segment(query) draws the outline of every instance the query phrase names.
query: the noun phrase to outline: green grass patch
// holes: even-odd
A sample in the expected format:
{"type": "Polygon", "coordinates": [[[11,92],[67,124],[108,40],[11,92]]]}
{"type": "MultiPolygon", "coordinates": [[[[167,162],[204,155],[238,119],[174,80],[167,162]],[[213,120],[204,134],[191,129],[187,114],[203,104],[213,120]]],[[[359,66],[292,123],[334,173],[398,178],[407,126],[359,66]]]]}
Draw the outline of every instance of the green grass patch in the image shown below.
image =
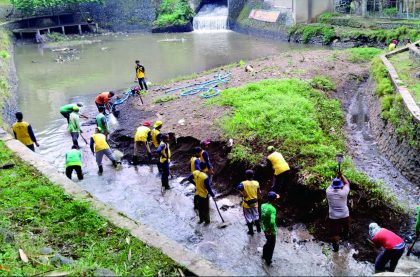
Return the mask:
{"type": "Polygon", "coordinates": [[[146,276],[171,275],[177,275],[177,268],[182,268],[157,249],[148,246],[131,236],[130,243],[127,243],[126,238],[130,237],[129,232],[115,226],[94,211],[88,202],[73,199],[60,188],[52,183],[33,168],[14,156],[0,140],[0,163],[15,163],[15,168],[0,171],[0,198],[3,202],[0,206],[0,239],[1,243],[0,254],[0,275],[23,276],[42,274],[51,271],[60,271],[71,272],[71,276],[91,276],[96,268],[106,268],[113,271],[117,275],[146,276]],[[42,256],[39,252],[42,247],[51,247],[54,252],[73,259],[74,263],[70,265],[54,266],[51,260],[52,256],[42,256]],[[23,249],[29,258],[29,263],[25,263],[19,259],[18,249],[23,249]]]}
{"type": "Polygon", "coordinates": [[[172,101],[179,98],[177,97],[179,96],[169,95],[168,96],[164,96],[159,98],[155,100],[154,101],[155,104],[163,103],[172,101]]]}
{"type": "Polygon", "coordinates": [[[336,35],[335,34],[334,27],[328,25],[322,24],[298,24],[289,29],[289,35],[302,35],[303,42],[305,43],[309,43],[312,38],[318,36],[322,37],[325,44],[329,43],[334,39],[336,35]]]}
{"type": "Polygon", "coordinates": [[[332,91],[336,90],[336,87],[331,78],[324,76],[319,75],[317,76],[316,76],[311,80],[309,84],[310,84],[312,88],[317,89],[324,91],[332,91]]]}
{"type": "Polygon", "coordinates": [[[194,12],[189,5],[188,0],[161,0],[157,15],[157,19],[153,23],[155,26],[162,27],[181,25],[184,25],[191,21],[194,15],[194,12]]]}
{"type": "Polygon", "coordinates": [[[368,47],[363,47],[359,48],[351,48],[346,50],[349,54],[348,60],[353,63],[362,63],[370,61],[381,53],[382,51],[381,49],[368,47]]]}
{"type": "MultiPolygon", "coordinates": [[[[2,111],[5,100],[10,96],[9,85],[8,79],[9,73],[10,62],[9,55],[10,57],[9,50],[11,45],[11,41],[9,35],[5,30],[0,28],[0,114],[2,114],[2,111]]],[[[0,126],[4,126],[3,118],[4,117],[0,116],[0,126]]]]}

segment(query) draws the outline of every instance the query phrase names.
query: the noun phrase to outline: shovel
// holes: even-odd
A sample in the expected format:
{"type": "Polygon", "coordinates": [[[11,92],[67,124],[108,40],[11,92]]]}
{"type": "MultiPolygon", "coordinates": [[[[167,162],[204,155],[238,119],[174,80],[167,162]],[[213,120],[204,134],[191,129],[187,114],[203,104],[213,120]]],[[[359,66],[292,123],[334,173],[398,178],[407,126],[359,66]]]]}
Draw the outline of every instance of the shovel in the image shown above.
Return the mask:
{"type": "Polygon", "coordinates": [[[418,235],[417,235],[412,245],[409,249],[406,255],[409,256],[411,252],[413,249],[413,248],[419,237],[418,235]]]}
{"type": "Polygon", "coordinates": [[[86,145],[90,145],[89,144],[85,138],[82,134],[81,132],[80,135],[86,144],[86,145]]]}
{"type": "Polygon", "coordinates": [[[226,223],[221,214],[219,208],[215,199],[213,198],[212,198],[216,207],[218,213],[222,221],[221,225],[220,223],[219,226],[216,228],[223,229],[221,228],[225,228],[230,224],[226,223]]]}

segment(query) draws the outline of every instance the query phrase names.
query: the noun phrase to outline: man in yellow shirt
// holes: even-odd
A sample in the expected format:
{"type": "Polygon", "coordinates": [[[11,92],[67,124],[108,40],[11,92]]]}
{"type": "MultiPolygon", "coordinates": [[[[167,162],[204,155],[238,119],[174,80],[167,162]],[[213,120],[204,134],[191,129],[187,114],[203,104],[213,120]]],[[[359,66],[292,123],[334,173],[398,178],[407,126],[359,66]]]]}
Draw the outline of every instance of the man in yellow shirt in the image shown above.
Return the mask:
{"type": "Polygon", "coordinates": [[[35,150],[34,143],[38,148],[40,144],[38,144],[35,136],[31,126],[29,123],[23,121],[23,115],[20,111],[15,114],[17,121],[12,127],[15,138],[25,145],[34,152],[35,150]]]}
{"type": "Polygon", "coordinates": [[[92,152],[96,157],[96,161],[99,169],[98,173],[101,174],[103,173],[103,168],[102,163],[103,157],[104,155],[108,157],[112,162],[113,165],[116,169],[117,165],[117,162],[106,140],[106,136],[102,133],[102,131],[100,127],[95,128],[95,132],[92,136],[90,142],[90,148],[92,152]]]}
{"type": "Polygon", "coordinates": [[[136,131],[134,141],[134,147],[133,164],[138,164],[139,160],[140,152],[143,147],[146,148],[147,154],[149,161],[151,160],[152,156],[150,148],[149,143],[151,140],[151,132],[150,128],[151,124],[149,121],[145,121],[142,126],[138,127],[136,131]]]}
{"type": "Polygon", "coordinates": [[[245,174],[246,180],[242,182],[238,185],[238,189],[240,192],[243,198],[242,204],[244,217],[248,227],[248,235],[254,235],[253,225],[255,224],[258,233],[262,232],[259,220],[258,204],[258,200],[260,197],[260,187],[257,181],[253,180],[254,174],[253,170],[246,170],[245,174]]]}
{"type": "Polygon", "coordinates": [[[267,158],[268,162],[272,167],[274,172],[274,176],[272,190],[276,192],[277,193],[283,193],[285,188],[284,188],[286,181],[287,177],[287,173],[290,169],[289,165],[288,164],[285,160],[280,152],[277,152],[274,146],[268,146],[266,150],[270,153],[269,154],[267,158]]]}
{"type": "Polygon", "coordinates": [[[148,88],[145,79],[145,69],[143,65],[141,65],[139,60],[136,60],[135,63],[136,64],[135,69],[136,73],[136,77],[139,83],[141,90],[146,90],[147,92],[148,88]]]}

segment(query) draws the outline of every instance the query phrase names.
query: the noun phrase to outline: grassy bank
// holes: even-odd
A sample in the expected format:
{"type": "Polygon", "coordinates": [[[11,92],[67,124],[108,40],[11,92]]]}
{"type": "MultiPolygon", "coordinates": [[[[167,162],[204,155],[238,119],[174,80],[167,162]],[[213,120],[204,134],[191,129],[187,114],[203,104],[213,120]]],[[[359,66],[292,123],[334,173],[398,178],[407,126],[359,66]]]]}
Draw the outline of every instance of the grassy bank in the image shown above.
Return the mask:
{"type": "Polygon", "coordinates": [[[9,84],[8,80],[10,63],[10,55],[9,50],[11,45],[11,41],[9,36],[7,32],[0,28],[0,126],[3,126],[4,124],[2,116],[2,111],[4,106],[4,102],[6,98],[10,96],[9,88],[9,84]]]}
{"type": "MultiPolygon", "coordinates": [[[[231,88],[222,92],[219,98],[211,99],[209,104],[233,107],[233,113],[224,117],[219,122],[225,133],[226,138],[233,138],[235,145],[231,153],[231,161],[240,162],[254,167],[264,162],[266,154],[265,150],[268,145],[274,145],[285,157],[294,168],[299,169],[299,175],[306,185],[325,190],[336,173],[337,167],[335,160],[336,153],[346,153],[345,138],[342,129],[344,122],[344,116],[338,101],[328,98],[325,93],[317,89],[330,90],[335,89],[334,84],[326,78],[321,76],[315,78],[309,83],[295,79],[271,80],[262,81],[237,88],[231,88]]],[[[351,181],[363,187],[370,193],[372,201],[377,201],[395,202],[381,185],[373,182],[366,176],[355,169],[350,159],[345,160],[346,174],[351,181]]]]}
{"type": "Polygon", "coordinates": [[[66,272],[70,275],[86,276],[95,274],[104,275],[104,271],[98,273],[97,268],[104,268],[110,270],[117,275],[144,275],[148,276],[167,275],[179,275],[177,268],[182,268],[158,250],[147,246],[139,240],[130,237],[128,232],[113,225],[93,211],[87,202],[76,200],[65,194],[61,188],[53,184],[33,168],[25,164],[15,156],[0,141],[0,163],[15,163],[15,168],[0,171],[0,198],[2,202],[0,209],[0,240],[2,244],[0,251],[0,275],[33,275],[51,272],[56,276],[61,272],[66,272]],[[19,248],[28,256],[29,262],[23,261],[19,256],[19,248]],[[40,249],[50,247],[49,251],[40,249]],[[43,250],[48,254],[42,255],[43,250]]]}

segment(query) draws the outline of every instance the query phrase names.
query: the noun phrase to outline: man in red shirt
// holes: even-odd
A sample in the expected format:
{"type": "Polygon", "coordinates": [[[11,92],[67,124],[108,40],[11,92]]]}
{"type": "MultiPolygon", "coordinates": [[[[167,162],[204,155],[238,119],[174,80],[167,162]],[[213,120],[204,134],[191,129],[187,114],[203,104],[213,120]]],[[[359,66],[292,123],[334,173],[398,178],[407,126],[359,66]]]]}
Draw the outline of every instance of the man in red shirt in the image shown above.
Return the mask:
{"type": "Polygon", "coordinates": [[[106,108],[110,113],[111,111],[110,105],[109,103],[109,99],[113,97],[116,94],[112,91],[108,92],[103,92],[98,95],[95,100],[95,103],[99,112],[99,108],[102,107],[106,108]]]}
{"type": "Polygon", "coordinates": [[[375,261],[375,272],[381,272],[385,271],[385,267],[388,262],[390,262],[390,266],[389,271],[394,272],[399,260],[403,254],[405,247],[405,243],[403,239],[391,231],[384,228],[382,228],[375,223],[371,223],[369,226],[369,231],[370,241],[375,247],[384,249],[377,257],[375,261]]]}

